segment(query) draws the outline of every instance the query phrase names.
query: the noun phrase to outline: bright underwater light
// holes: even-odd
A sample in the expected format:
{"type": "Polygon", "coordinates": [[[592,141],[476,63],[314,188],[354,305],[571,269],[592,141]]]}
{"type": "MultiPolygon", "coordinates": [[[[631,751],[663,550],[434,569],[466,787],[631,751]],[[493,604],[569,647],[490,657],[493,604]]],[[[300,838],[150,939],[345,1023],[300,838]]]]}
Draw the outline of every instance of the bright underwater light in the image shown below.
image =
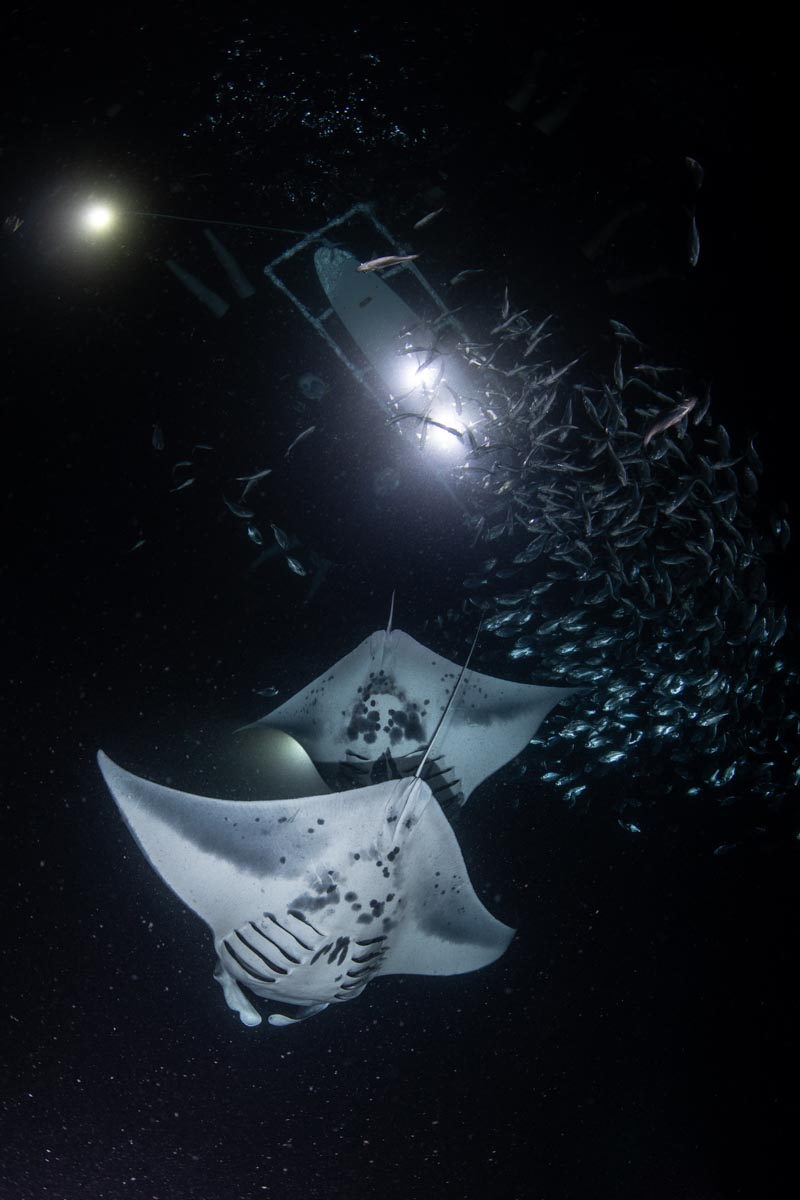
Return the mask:
{"type": "Polygon", "coordinates": [[[304,231],[253,223],[221,220],[216,218],[199,218],[116,206],[103,200],[92,200],[82,204],[73,215],[73,220],[82,233],[92,237],[103,236],[118,228],[123,218],[137,217],[154,219],[160,221],[176,221],[184,223],[199,224],[205,227],[219,226],[286,233],[306,237],[304,231]]]}
{"type": "Polygon", "coordinates": [[[80,219],[81,224],[85,231],[92,234],[103,234],[109,231],[116,222],[116,214],[110,205],[100,202],[93,202],[82,211],[80,219]]]}
{"type": "MultiPolygon", "coordinates": [[[[442,428],[445,419],[442,419],[440,425],[429,424],[427,428],[427,440],[426,445],[433,451],[442,456],[464,458],[464,446],[462,438],[458,435],[462,431],[453,425],[451,433],[451,428],[442,428]]],[[[435,422],[441,419],[436,416],[436,406],[434,405],[429,415],[435,422]]],[[[442,417],[446,418],[449,414],[443,412],[442,417]]]]}
{"type": "Polygon", "coordinates": [[[464,418],[455,414],[451,391],[446,381],[447,371],[444,356],[438,355],[431,361],[431,352],[421,349],[406,357],[398,358],[387,371],[391,370],[398,393],[402,397],[403,411],[395,420],[403,420],[404,425],[417,426],[414,432],[424,452],[440,458],[456,458],[464,455],[466,427],[464,418]]]}

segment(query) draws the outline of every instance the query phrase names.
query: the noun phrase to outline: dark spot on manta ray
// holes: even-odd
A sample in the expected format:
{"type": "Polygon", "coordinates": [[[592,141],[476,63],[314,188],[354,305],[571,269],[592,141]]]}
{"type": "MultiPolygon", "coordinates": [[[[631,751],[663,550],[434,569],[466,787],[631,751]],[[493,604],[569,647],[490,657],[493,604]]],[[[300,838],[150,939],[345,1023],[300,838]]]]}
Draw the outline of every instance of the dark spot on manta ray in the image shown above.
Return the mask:
{"type": "Polygon", "coordinates": [[[350,891],[345,894],[345,901],[351,902],[357,900],[357,893],[353,892],[354,891],[350,891]]]}
{"type": "Polygon", "coordinates": [[[335,891],[331,894],[326,892],[323,896],[313,897],[307,893],[298,897],[291,902],[293,908],[299,909],[303,912],[309,912],[318,911],[332,904],[337,904],[341,901],[338,892],[335,891]]]}
{"type": "Polygon", "coordinates": [[[368,924],[373,921],[373,916],[370,914],[363,913],[357,917],[357,923],[368,924]]]}

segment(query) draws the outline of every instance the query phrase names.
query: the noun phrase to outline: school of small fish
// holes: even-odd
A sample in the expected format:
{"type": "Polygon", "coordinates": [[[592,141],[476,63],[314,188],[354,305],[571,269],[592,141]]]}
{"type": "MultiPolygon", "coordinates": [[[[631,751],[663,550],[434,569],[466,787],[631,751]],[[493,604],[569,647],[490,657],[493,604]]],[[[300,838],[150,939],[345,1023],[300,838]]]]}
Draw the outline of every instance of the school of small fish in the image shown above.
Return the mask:
{"type": "Polygon", "coordinates": [[[644,831],[653,785],[660,760],[669,763],[664,786],[691,798],[710,791],[721,805],[778,806],[800,779],[800,692],[796,659],[780,653],[788,617],[769,600],[766,559],[786,547],[791,533],[784,517],[759,505],[758,490],[763,468],[753,443],[734,450],[726,427],[714,421],[709,391],[664,384],[682,373],[642,361],[643,346],[625,325],[611,322],[616,348],[609,378],[589,384],[576,380],[569,369],[524,357],[535,329],[523,311],[509,315],[507,292],[490,342],[461,351],[482,382],[474,397],[482,416],[470,429],[471,448],[457,474],[476,548],[485,543],[490,554],[463,583],[467,595],[460,607],[436,618],[441,637],[463,643],[468,615],[482,614],[482,628],[498,641],[483,661],[525,663],[526,676],[541,683],[588,687],[569,709],[554,714],[539,738],[535,775],[561,791],[568,806],[582,805],[608,789],[610,771],[618,781],[619,826],[632,834],[644,831]],[[636,808],[636,823],[624,815],[636,808]]]}

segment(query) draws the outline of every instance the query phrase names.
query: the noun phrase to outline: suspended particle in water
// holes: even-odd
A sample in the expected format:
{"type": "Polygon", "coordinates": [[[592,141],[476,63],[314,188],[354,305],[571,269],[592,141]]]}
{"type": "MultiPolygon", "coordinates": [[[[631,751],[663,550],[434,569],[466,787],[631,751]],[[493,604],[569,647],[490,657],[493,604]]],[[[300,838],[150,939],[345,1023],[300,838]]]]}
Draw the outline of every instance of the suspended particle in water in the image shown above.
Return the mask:
{"type": "Polygon", "coordinates": [[[316,401],[321,400],[327,393],[329,389],[327,384],[318,376],[312,373],[305,373],[298,378],[297,385],[304,396],[308,399],[316,401]]]}

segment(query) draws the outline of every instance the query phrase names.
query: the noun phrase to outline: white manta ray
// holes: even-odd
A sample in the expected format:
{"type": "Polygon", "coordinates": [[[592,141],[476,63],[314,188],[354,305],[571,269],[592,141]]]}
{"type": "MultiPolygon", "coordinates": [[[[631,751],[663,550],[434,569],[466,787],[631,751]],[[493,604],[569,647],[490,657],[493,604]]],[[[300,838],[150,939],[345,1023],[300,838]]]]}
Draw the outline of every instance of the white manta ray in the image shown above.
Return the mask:
{"type": "Polygon", "coordinates": [[[375,632],[313,682],[268,715],[245,728],[271,727],[288,733],[302,745],[330,786],[351,786],[415,774],[441,720],[436,755],[426,762],[423,775],[446,810],[464,804],[476,787],[522,751],[555,704],[581,689],[521,684],[466,670],[451,705],[450,701],[462,668],[428,649],[406,633],[391,628],[391,615],[388,629],[375,632]]]}
{"type": "Polygon", "coordinates": [[[295,1008],[293,1015],[271,1014],[270,1024],[286,1025],[359,995],[372,977],[399,973],[441,975],[469,972],[493,962],[505,951],[515,932],[491,916],[473,891],[455,835],[428,785],[420,778],[399,779],[332,795],[254,802],[225,801],[188,794],[152,783],[126,772],[101,752],[97,758],[106,782],[139,847],[170,888],[210,926],[218,959],[215,973],[228,1005],[247,1026],[259,1025],[262,1017],[242,991],[242,984],[257,996],[295,1008]]]}

